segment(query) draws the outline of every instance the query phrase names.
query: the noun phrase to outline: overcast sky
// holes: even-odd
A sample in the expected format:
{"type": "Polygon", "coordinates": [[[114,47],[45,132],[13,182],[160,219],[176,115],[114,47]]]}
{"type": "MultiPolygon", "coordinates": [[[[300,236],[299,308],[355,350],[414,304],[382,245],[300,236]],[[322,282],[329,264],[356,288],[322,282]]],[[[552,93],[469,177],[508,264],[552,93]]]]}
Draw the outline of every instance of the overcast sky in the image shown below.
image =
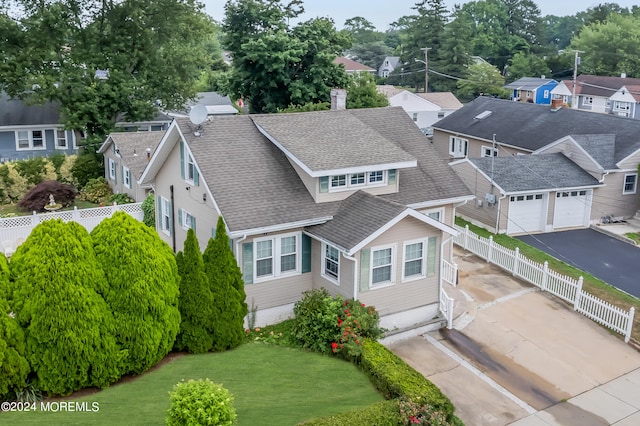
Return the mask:
{"type": "MultiPolygon", "coordinates": [[[[372,22],[381,31],[385,31],[390,23],[405,15],[410,15],[414,12],[411,8],[417,0],[304,0],[304,6],[306,12],[304,18],[308,19],[319,16],[334,18],[337,28],[342,28],[345,20],[357,16],[361,16],[372,22]]],[[[621,6],[631,8],[632,5],[640,5],[640,0],[603,0],[599,1],[587,0],[535,0],[543,15],[551,15],[562,16],[571,15],[602,3],[611,2],[617,3],[621,6]]],[[[224,14],[224,5],[227,0],[202,0],[205,5],[207,13],[218,21],[222,21],[224,14]]],[[[445,3],[450,10],[454,4],[466,3],[466,0],[446,0],[445,3]]]]}

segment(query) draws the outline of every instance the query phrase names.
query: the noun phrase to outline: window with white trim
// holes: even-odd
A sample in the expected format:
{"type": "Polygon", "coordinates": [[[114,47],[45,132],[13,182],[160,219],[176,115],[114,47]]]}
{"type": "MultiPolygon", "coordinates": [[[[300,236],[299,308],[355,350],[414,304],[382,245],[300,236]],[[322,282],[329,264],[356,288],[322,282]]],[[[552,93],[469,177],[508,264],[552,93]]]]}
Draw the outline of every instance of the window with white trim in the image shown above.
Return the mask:
{"type": "Polygon", "coordinates": [[[338,175],[334,176],[331,176],[331,188],[335,188],[346,187],[347,183],[346,179],[346,175],[338,175]]]}
{"type": "Polygon", "coordinates": [[[45,134],[44,130],[20,130],[15,132],[16,144],[16,150],[41,150],[46,149],[45,138],[45,134]]]}
{"type": "Polygon", "coordinates": [[[126,167],[123,167],[123,182],[125,186],[126,187],[130,189],[131,189],[131,176],[130,169],[126,167]]]}
{"type": "Polygon", "coordinates": [[[418,113],[413,113],[412,116],[414,122],[417,122],[418,120],[418,113]]]}
{"type": "Polygon", "coordinates": [[[374,171],[368,173],[368,182],[371,183],[383,183],[384,181],[384,171],[374,171]]]}
{"type": "Polygon", "coordinates": [[[625,174],[624,179],[624,183],[623,194],[627,195],[628,194],[634,194],[636,193],[637,185],[637,180],[638,176],[636,172],[632,174],[625,174]]]}
{"type": "Polygon", "coordinates": [[[374,171],[370,172],[363,172],[331,176],[329,179],[330,183],[329,188],[330,191],[337,191],[346,190],[350,188],[366,186],[380,186],[386,184],[386,171],[374,171]]]}
{"type": "Polygon", "coordinates": [[[356,173],[350,175],[350,186],[357,186],[364,185],[365,183],[365,173],[356,173]]]}
{"type": "Polygon", "coordinates": [[[160,201],[161,218],[160,225],[161,229],[165,234],[170,235],[171,229],[171,204],[169,200],[161,196],[160,201]]]}
{"type": "Polygon", "coordinates": [[[626,102],[619,101],[615,101],[614,104],[614,110],[617,111],[624,111],[628,112],[630,109],[630,103],[626,102]]]}
{"type": "Polygon", "coordinates": [[[340,255],[338,249],[328,244],[324,244],[323,257],[323,275],[327,278],[337,283],[339,282],[339,273],[340,255]]]}
{"type": "Polygon", "coordinates": [[[437,208],[439,209],[434,209],[423,211],[422,213],[426,215],[435,220],[442,222],[444,214],[444,209],[442,208],[437,208]]]}
{"type": "Polygon", "coordinates": [[[193,159],[189,153],[185,153],[185,180],[191,183],[194,183],[195,175],[195,164],[193,160],[193,159]]]}
{"type": "Polygon", "coordinates": [[[112,180],[116,180],[116,165],[115,161],[111,158],[109,158],[108,161],[109,179],[112,180]]]}
{"type": "Polygon", "coordinates": [[[589,96],[584,96],[583,99],[583,104],[591,106],[593,103],[593,97],[589,96]]]}
{"type": "Polygon", "coordinates": [[[449,154],[456,158],[466,157],[468,150],[468,140],[462,138],[451,136],[450,140],[449,154]]]}
{"type": "Polygon", "coordinates": [[[550,94],[549,90],[544,90],[543,94],[543,98],[546,99],[550,98],[549,97],[549,92],[550,94]]]}
{"type": "Polygon", "coordinates": [[[387,284],[392,284],[394,280],[394,246],[385,246],[387,247],[372,248],[371,275],[371,287],[381,286],[387,284]]]}
{"type": "Polygon", "coordinates": [[[187,211],[183,209],[182,208],[181,217],[181,221],[182,221],[181,225],[184,230],[188,231],[188,229],[190,229],[194,228],[193,224],[194,224],[195,219],[192,214],[187,211]]]}
{"type": "Polygon", "coordinates": [[[403,264],[403,280],[420,278],[424,276],[425,268],[425,258],[424,241],[411,241],[404,243],[403,264]]]}
{"type": "Polygon", "coordinates": [[[57,129],[55,129],[55,148],[58,149],[68,149],[67,133],[65,130],[57,129]]]}
{"type": "Polygon", "coordinates": [[[297,274],[301,273],[301,268],[300,261],[301,257],[299,253],[300,249],[300,233],[287,234],[270,237],[262,238],[254,240],[254,270],[256,281],[283,276],[297,274]]]}
{"type": "Polygon", "coordinates": [[[481,149],[481,157],[489,157],[493,156],[496,157],[498,156],[498,152],[497,148],[495,148],[488,146],[482,146],[481,149]]]}

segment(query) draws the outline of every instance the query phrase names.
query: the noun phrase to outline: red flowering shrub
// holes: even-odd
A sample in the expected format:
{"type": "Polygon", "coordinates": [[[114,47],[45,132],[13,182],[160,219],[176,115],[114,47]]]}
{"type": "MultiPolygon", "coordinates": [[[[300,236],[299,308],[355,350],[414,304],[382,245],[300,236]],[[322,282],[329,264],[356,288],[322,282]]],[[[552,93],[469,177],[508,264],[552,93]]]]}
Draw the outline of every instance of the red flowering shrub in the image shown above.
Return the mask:
{"type": "Polygon", "coordinates": [[[375,340],[381,336],[384,330],[379,327],[379,315],[373,306],[368,306],[356,300],[349,299],[342,302],[342,309],[338,312],[337,319],[337,324],[339,331],[339,335],[335,342],[331,344],[332,352],[350,358],[361,356],[362,348],[363,338],[370,338],[375,340]]]}

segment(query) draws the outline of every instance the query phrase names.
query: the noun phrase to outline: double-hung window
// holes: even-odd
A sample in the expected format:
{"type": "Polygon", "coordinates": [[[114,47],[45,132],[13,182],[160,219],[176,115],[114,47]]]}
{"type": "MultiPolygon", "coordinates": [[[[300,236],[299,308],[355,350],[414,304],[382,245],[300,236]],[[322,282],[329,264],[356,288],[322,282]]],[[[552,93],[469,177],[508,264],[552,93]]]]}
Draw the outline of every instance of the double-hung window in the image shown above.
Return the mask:
{"type": "Polygon", "coordinates": [[[130,169],[126,167],[123,166],[123,182],[125,186],[126,187],[130,189],[131,189],[131,176],[130,169]]]}
{"type": "Polygon", "coordinates": [[[337,175],[329,176],[329,191],[340,191],[358,187],[369,186],[380,186],[385,184],[386,178],[386,172],[382,170],[379,171],[365,172],[337,175]]]}
{"type": "Polygon", "coordinates": [[[160,222],[161,230],[166,234],[170,235],[171,231],[171,204],[169,200],[161,196],[160,201],[160,205],[161,215],[160,222]]]}
{"type": "Polygon", "coordinates": [[[350,175],[350,186],[357,186],[364,185],[366,181],[365,178],[365,173],[356,173],[350,175]]]}
{"type": "Polygon", "coordinates": [[[425,258],[424,241],[413,241],[404,243],[403,279],[414,279],[422,277],[425,275],[425,258]]]}
{"type": "Polygon", "coordinates": [[[108,161],[109,175],[109,179],[112,180],[116,181],[116,161],[111,158],[109,158],[108,161]]]}
{"type": "Polygon", "coordinates": [[[67,149],[68,147],[67,137],[67,133],[65,130],[57,129],[55,131],[55,148],[58,149],[67,149]]]}
{"type": "Polygon", "coordinates": [[[331,188],[337,188],[346,187],[347,185],[346,175],[337,175],[335,176],[331,176],[331,188]]]}
{"type": "Polygon", "coordinates": [[[195,232],[195,219],[192,214],[187,211],[183,209],[182,209],[180,213],[181,218],[181,225],[184,230],[188,231],[188,229],[194,229],[195,232]]]}
{"type": "Polygon", "coordinates": [[[453,157],[458,158],[466,157],[468,150],[468,140],[458,137],[450,136],[450,146],[449,152],[453,157]]]}
{"type": "Polygon", "coordinates": [[[481,157],[485,157],[498,156],[498,150],[495,148],[487,146],[482,146],[481,149],[481,157]]]}
{"type": "Polygon", "coordinates": [[[187,153],[185,156],[185,179],[188,181],[193,183],[195,179],[195,164],[191,155],[187,153]]]}
{"type": "Polygon", "coordinates": [[[384,247],[372,248],[371,275],[371,286],[373,287],[394,283],[394,246],[386,246],[384,247]]]}
{"type": "Polygon", "coordinates": [[[254,268],[256,280],[272,278],[299,273],[301,269],[300,262],[300,234],[296,233],[258,239],[254,240],[254,268]]]}
{"type": "Polygon", "coordinates": [[[384,171],[372,171],[374,172],[369,172],[369,180],[368,178],[369,183],[383,183],[384,181],[384,171]]]}
{"type": "Polygon", "coordinates": [[[340,257],[338,249],[325,243],[323,254],[323,272],[326,277],[335,282],[339,282],[339,263],[340,257]]]}
{"type": "Polygon", "coordinates": [[[45,143],[45,130],[21,130],[16,132],[16,150],[41,150],[46,148],[45,143]]]}
{"type": "Polygon", "coordinates": [[[422,213],[428,216],[433,219],[441,222],[443,221],[444,209],[442,208],[437,208],[439,209],[434,209],[423,211],[422,213]]]}
{"type": "Polygon", "coordinates": [[[632,174],[625,174],[624,179],[624,183],[623,194],[634,194],[636,193],[637,185],[637,180],[638,176],[636,172],[632,174]]]}

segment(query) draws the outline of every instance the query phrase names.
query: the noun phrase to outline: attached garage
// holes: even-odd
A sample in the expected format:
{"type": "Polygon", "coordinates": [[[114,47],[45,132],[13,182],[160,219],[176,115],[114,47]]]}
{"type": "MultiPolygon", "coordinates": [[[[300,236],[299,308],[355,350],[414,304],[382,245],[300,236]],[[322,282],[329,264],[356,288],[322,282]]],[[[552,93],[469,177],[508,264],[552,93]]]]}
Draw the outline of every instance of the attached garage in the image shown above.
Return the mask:
{"type": "Polygon", "coordinates": [[[591,196],[591,190],[576,190],[574,191],[560,191],[556,193],[555,200],[553,220],[553,229],[557,229],[573,227],[583,227],[588,226],[590,214],[591,196]]]}
{"type": "Polygon", "coordinates": [[[531,193],[533,194],[511,195],[509,198],[509,204],[507,230],[507,234],[520,233],[524,233],[544,231],[545,225],[544,221],[546,209],[545,193],[531,193]]]}

